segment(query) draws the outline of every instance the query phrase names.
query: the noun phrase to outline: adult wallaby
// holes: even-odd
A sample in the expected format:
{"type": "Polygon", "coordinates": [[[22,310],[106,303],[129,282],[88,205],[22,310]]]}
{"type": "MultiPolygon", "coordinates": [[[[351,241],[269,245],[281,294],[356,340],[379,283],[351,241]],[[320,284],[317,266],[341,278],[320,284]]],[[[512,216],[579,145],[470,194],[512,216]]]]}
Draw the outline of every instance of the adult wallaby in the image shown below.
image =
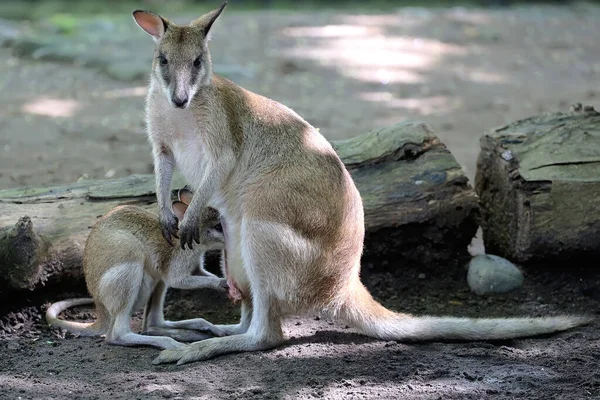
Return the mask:
{"type": "MultiPolygon", "coordinates": [[[[219,214],[215,209],[207,208],[203,211],[204,221],[199,230],[200,244],[193,250],[184,250],[169,245],[163,238],[157,215],[143,208],[134,206],[119,206],[110,211],[96,223],[86,241],[83,258],[83,267],[86,284],[92,298],[68,299],[52,304],[46,312],[47,324],[86,336],[104,335],[109,344],[126,346],[147,345],[165,349],[171,349],[185,346],[178,341],[196,341],[212,337],[201,330],[220,336],[227,333],[219,327],[201,318],[179,321],[165,321],[163,313],[164,298],[168,287],[187,289],[210,288],[223,291],[227,289],[226,280],[206,271],[203,266],[205,251],[224,249],[223,233],[216,228],[219,222],[219,214]],[[58,319],[58,315],[67,308],[92,303],[96,306],[98,317],[94,323],[82,323],[58,319]],[[145,306],[143,326],[146,336],[131,332],[130,323],[132,313],[145,306]],[[200,273],[191,275],[198,268],[200,273]]],[[[179,191],[179,201],[173,202],[172,206],[175,213],[182,218],[192,197],[191,191],[183,189],[179,191]]]]}
{"type": "Polygon", "coordinates": [[[344,165],[328,141],[314,128],[291,109],[274,101],[248,91],[213,73],[208,45],[211,28],[225,7],[224,3],[219,9],[209,12],[187,26],[178,25],[154,13],[137,10],[132,14],[138,25],[155,39],[155,47],[146,109],[148,132],[153,151],[158,198],[164,234],[167,240],[176,232],[177,220],[167,207],[170,181],[174,165],[178,167],[196,193],[179,227],[180,243],[192,246],[201,211],[208,205],[219,210],[224,224],[229,272],[243,295],[241,322],[228,331],[231,335],[190,344],[187,348],[162,351],[153,363],[176,362],[180,364],[228,353],[269,349],[284,342],[281,324],[284,315],[324,310],[356,327],[366,335],[387,340],[464,339],[500,339],[534,335],[565,330],[587,322],[587,317],[563,316],[539,318],[475,319],[443,317],[417,317],[388,310],[375,301],[359,279],[360,263],[364,237],[364,215],[361,197],[344,165]]]}

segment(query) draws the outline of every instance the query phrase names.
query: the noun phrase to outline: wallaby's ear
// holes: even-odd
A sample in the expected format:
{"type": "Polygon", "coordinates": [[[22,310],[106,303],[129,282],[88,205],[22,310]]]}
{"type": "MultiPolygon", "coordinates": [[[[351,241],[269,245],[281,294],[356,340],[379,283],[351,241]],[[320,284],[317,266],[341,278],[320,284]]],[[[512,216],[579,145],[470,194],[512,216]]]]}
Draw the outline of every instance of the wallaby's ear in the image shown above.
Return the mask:
{"type": "Polygon", "coordinates": [[[179,189],[178,196],[179,201],[180,201],[188,205],[191,203],[193,196],[193,192],[186,188],[179,189]]]}
{"type": "Polygon", "coordinates": [[[179,221],[183,221],[182,220],[186,211],[188,207],[186,204],[180,201],[174,201],[172,204],[172,209],[175,215],[178,219],[179,221]]]}
{"type": "Polygon", "coordinates": [[[192,26],[196,26],[201,27],[203,32],[206,39],[209,39],[210,34],[210,30],[213,24],[223,11],[227,5],[227,1],[225,1],[220,8],[216,9],[205,14],[196,20],[192,22],[192,26]]]}
{"type": "Polygon", "coordinates": [[[168,25],[167,21],[159,15],[151,12],[140,10],[134,10],[133,13],[133,17],[139,27],[152,36],[155,41],[160,39],[167,29],[168,25]]]}

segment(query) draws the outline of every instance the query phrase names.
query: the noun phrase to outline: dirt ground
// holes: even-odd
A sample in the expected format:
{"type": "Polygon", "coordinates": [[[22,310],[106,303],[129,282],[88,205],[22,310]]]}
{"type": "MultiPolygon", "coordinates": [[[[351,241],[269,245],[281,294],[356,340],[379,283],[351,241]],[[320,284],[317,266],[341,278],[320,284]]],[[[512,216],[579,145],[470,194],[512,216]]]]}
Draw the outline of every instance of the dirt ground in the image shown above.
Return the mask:
{"type": "MultiPolygon", "coordinates": [[[[41,326],[38,307],[22,310],[22,316],[11,315],[11,320],[25,325],[0,348],[0,398],[13,399],[258,399],[533,399],[600,399],[600,332],[598,323],[571,331],[546,337],[497,342],[408,344],[380,341],[360,336],[346,326],[314,316],[287,318],[284,330],[289,339],[283,346],[269,351],[225,356],[208,361],[178,366],[155,366],[150,363],[159,350],[148,348],[126,348],[107,345],[99,338],[75,338],[41,326]]],[[[396,274],[374,274],[365,279],[370,290],[389,308],[417,314],[479,316],[555,315],[561,313],[587,313],[600,311],[600,277],[589,270],[528,272],[525,285],[518,293],[483,300],[468,291],[462,268],[431,268],[399,265],[396,274]],[[424,272],[425,279],[417,278],[424,272]]],[[[171,291],[166,309],[167,318],[178,319],[202,316],[214,322],[236,322],[238,311],[223,297],[210,292],[191,292],[171,291]]],[[[85,310],[75,310],[64,318],[87,320],[94,315],[85,310]]],[[[65,293],[52,299],[72,296],[76,293],[65,293]]]]}
{"type": "MultiPolygon", "coordinates": [[[[341,139],[407,119],[421,119],[430,124],[464,168],[470,179],[474,176],[479,137],[489,128],[545,111],[564,110],[577,101],[599,107],[600,49],[600,7],[578,4],[571,7],[525,7],[502,10],[464,9],[402,9],[385,14],[255,12],[242,14],[229,9],[211,45],[214,62],[231,67],[235,83],[289,105],[331,139],[341,139]]],[[[405,344],[372,340],[352,333],[352,329],[314,316],[288,319],[285,330],[290,339],[284,346],[270,351],[226,356],[211,361],[181,366],[152,366],[157,349],[109,347],[99,339],[73,338],[45,328],[40,315],[48,301],[80,294],[69,291],[51,298],[32,298],[28,304],[4,304],[0,327],[0,398],[106,399],[161,398],[210,399],[398,398],[409,399],[600,399],[600,323],[554,336],[497,343],[451,343],[405,344]]],[[[151,159],[142,121],[146,79],[115,80],[96,68],[55,61],[41,61],[15,56],[11,48],[0,48],[0,188],[73,182],[78,179],[109,177],[151,172],[151,159]]],[[[389,308],[420,314],[471,316],[545,315],[600,311],[600,276],[588,270],[526,270],[526,284],[520,292],[497,298],[482,299],[467,291],[464,266],[406,266],[399,261],[395,273],[365,276],[369,289],[389,308]]],[[[214,322],[235,322],[238,311],[219,296],[209,293],[172,291],[166,313],[173,319],[202,315],[214,322]]],[[[123,51],[150,58],[151,39],[134,29],[123,51]]],[[[89,311],[69,312],[67,318],[91,318],[89,311]]]]}

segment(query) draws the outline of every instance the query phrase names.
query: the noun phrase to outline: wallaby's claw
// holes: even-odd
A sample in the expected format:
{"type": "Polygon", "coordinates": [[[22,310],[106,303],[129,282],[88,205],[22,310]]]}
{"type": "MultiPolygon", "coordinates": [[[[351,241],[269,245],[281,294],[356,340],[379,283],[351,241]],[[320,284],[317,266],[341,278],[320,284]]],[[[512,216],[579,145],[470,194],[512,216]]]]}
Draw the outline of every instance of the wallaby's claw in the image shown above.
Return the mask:
{"type": "Polygon", "coordinates": [[[172,246],[174,246],[172,239],[172,237],[179,238],[178,232],[178,220],[176,216],[171,212],[169,213],[161,214],[160,218],[161,231],[163,236],[168,243],[172,246]]]}
{"type": "Polygon", "coordinates": [[[200,235],[199,222],[197,218],[191,218],[185,217],[182,222],[179,231],[181,248],[185,250],[187,244],[188,248],[193,250],[193,244],[194,240],[197,244],[200,244],[200,235]]]}

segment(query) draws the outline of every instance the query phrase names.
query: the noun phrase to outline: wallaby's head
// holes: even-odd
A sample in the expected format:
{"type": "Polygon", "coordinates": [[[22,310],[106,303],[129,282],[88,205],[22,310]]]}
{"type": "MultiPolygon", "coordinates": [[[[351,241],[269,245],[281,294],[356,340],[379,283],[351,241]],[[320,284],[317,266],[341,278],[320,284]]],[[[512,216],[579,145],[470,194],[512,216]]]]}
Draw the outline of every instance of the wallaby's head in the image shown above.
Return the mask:
{"type": "Polygon", "coordinates": [[[178,25],[159,15],[148,11],[137,10],[133,12],[133,17],[137,24],[146,32],[152,36],[156,44],[151,76],[152,82],[160,85],[173,106],[179,108],[186,108],[199,88],[204,85],[210,84],[212,72],[212,65],[208,47],[208,43],[211,27],[227,5],[226,1],[221,7],[204,15],[187,25],[178,25]]]}

